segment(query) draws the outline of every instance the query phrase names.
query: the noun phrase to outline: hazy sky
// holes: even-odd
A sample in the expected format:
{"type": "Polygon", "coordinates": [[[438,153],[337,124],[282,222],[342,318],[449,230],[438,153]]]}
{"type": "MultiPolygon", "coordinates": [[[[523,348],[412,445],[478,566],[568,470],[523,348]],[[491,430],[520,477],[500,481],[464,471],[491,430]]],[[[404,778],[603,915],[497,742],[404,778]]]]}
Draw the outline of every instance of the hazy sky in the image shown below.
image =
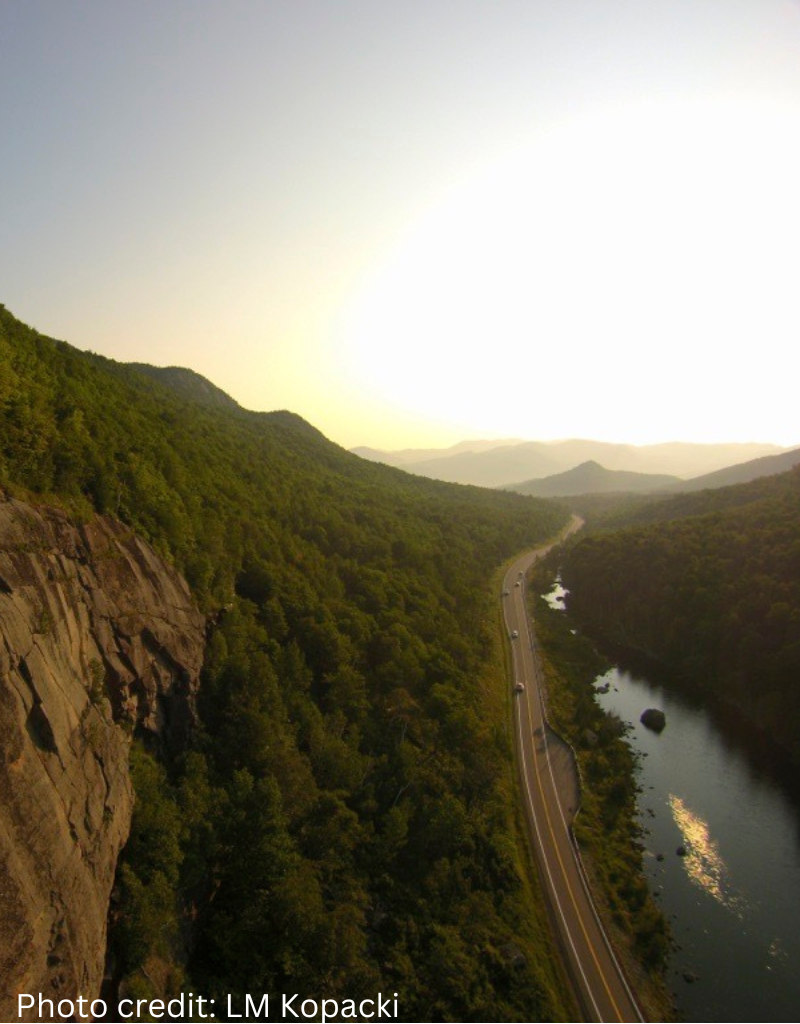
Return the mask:
{"type": "Polygon", "coordinates": [[[795,365],[800,323],[800,0],[368,0],[290,0],[279,2],[0,0],[0,302],[41,331],[118,359],[192,366],[252,409],[291,408],[341,444],[392,447],[447,444],[466,437],[594,437],[618,441],[751,440],[800,443],[795,365]]]}

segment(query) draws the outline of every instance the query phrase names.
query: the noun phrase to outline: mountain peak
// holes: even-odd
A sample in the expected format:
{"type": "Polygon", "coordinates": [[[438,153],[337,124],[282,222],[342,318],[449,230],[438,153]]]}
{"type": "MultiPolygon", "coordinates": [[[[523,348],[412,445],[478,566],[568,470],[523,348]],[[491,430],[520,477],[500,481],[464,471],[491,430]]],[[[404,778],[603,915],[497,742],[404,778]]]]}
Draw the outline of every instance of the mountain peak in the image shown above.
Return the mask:
{"type": "Polygon", "coordinates": [[[225,392],[199,373],[187,368],[175,366],[159,367],[143,363],[128,363],[129,367],[158,381],[185,398],[201,404],[232,409],[240,408],[238,403],[225,392]]]}

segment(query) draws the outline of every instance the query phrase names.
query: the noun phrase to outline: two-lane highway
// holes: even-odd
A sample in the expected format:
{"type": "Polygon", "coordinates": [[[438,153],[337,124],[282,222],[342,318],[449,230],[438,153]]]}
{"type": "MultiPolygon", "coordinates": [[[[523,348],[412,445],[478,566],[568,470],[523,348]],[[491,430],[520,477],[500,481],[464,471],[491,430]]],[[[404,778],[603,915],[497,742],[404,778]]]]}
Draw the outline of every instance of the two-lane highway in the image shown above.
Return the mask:
{"type": "MultiPolygon", "coordinates": [[[[587,1020],[603,1022],[644,1020],[602,928],[582,873],[568,824],[570,814],[564,808],[548,743],[548,730],[542,694],[533,652],[533,633],[525,606],[525,574],[532,565],[550,549],[550,545],[528,553],[516,561],[507,572],[503,582],[505,623],[512,649],[514,676],[515,738],[524,803],[546,894],[568,967],[587,1020]]],[[[575,518],[568,533],[580,527],[581,521],[575,518]]]]}

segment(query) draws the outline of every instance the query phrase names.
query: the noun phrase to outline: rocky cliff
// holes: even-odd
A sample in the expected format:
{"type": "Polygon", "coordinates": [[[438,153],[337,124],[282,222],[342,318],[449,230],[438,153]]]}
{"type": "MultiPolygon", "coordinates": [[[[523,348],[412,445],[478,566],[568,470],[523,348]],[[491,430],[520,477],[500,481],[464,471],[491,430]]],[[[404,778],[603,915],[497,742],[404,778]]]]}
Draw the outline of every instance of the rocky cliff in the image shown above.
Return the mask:
{"type": "Polygon", "coordinates": [[[186,582],[147,545],[115,520],[100,517],[78,524],[58,510],[32,507],[0,492],[0,1020],[15,1020],[17,992],[40,993],[52,999],[98,995],[104,964],[107,911],[118,854],[128,835],[133,798],[128,772],[129,746],[133,730],[146,731],[165,749],[180,744],[191,724],[204,644],[204,619],[193,604],[186,582]]]}

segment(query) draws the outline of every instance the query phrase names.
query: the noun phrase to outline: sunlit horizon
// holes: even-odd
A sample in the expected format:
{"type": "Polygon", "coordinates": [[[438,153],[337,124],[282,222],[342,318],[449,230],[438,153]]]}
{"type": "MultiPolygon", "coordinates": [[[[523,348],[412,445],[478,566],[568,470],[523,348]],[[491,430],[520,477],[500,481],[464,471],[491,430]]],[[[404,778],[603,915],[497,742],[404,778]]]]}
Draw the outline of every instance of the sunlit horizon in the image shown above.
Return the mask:
{"type": "Polygon", "coordinates": [[[800,3],[781,0],[710,0],[684,7],[578,0],[566,5],[410,2],[400,11],[356,0],[330,5],[309,0],[290,5],[196,5],[180,0],[166,8],[91,3],[74,10],[35,0],[10,7],[0,54],[1,124],[14,152],[1,169],[5,242],[0,249],[1,303],[44,333],[122,361],[189,366],[251,410],[291,409],[344,447],[446,447],[470,438],[587,438],[638,445],[669,442],[798,444],[792,360],[800,335],[800,244],[800,3]]]}

